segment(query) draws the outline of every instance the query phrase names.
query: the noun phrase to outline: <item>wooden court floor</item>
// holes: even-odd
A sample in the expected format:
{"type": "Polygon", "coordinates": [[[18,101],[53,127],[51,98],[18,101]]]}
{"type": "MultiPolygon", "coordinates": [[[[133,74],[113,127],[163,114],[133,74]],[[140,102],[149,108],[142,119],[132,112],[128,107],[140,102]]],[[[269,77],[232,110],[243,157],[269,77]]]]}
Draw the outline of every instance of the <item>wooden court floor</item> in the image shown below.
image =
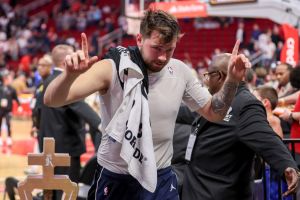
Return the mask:
{"type": "MultiPolygon", "coordinates": [[[[34,145],[36,141],[30,134],[32,125],[31,118],[13,118],[11,122],[12,138],[13,141],[12,146],[8,147],[5,142],[7,133],[6,126],[2,126],[1,131],[1,137],[4,143],[0,148],[0,200],[4,199],[4,191],[5,179],[8,177],[14,177],[20,180],[24,180],[27,176],[25,172],[29,167],[27,163],[27,154],[34,151],[34,145]]],[[[86,153],[81,156],[81,165],[84,166],[87,161],[94,155],[95,150],[93,145],[89,133],[86,138],[86,153]]],[[[42,167],[36,167],[36,172],[41,173],[42,171],[42,167]]],[[[6,195],[6,200],[9,198],[6,195]]]]}
{"type": "MultiPolygon", "coordinates": [[[[21,119],[12,119],[11,123],[12,137],[13,143],[11,147],[9,147],[4,143],[0,148],[0,199],[4,199],[4,184],[5,178],[11,176],[15,177],[19,179],[24,179],[26,175],[25,175],[24,171],[27,167],[27,159],[26,152],[31,150],[33,145],[34,139],[30,136],[30,132],[32,124],[30,118],[25,118],[21,119]]],[[[2,140],[5,141],[6,137],[6,130],[5,126],[2,126],[1,133],[2,140]]]]}

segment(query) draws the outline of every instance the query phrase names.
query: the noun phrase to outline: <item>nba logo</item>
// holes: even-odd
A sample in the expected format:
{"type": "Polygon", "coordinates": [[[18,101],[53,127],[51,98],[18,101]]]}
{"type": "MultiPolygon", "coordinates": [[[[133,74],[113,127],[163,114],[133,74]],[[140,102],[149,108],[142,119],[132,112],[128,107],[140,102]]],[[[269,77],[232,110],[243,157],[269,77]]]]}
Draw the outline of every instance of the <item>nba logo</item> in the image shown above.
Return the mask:
{"type": "Polygon", "coordinates": [[[168,69],[171,75],[172,73],[173,75],[173,70],[171,66],[169,66],[168,69]]]}

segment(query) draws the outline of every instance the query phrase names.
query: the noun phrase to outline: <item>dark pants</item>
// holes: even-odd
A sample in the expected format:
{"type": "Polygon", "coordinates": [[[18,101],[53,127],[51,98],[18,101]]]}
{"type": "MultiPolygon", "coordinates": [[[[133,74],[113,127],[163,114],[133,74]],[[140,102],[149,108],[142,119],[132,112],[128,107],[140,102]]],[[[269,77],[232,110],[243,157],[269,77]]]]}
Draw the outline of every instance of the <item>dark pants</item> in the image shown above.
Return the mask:
{"type": "MultiPolygon", "coordinates": [[[[0,129],[2,126],[2,119],[5,118],[6,123],[7,127],[7,131],[8,137],[11,137],[11,124],[10,126],[11,122],[10,124],[11,118],[11,112],[4,111],[0,111],[0,129]]],[[[0,137],[1,135],[1,130],[0,132],[0,137]]]]}
{"type": "Polygon", "coordinates": [[[10,200],[15,200],[15,193],[14,189],[17,189],[18,180],[12,177],[7,177],[5,180],[5,192],[7,192],[9,199],[10,200]]]}
{"type": "MultiPolygon", "coordinates": [[[[71,181],[78,183],[79,179],[81,166],[80,163],[80,156],[71,156],[71,163],[70,167],[56,167],[55,170],[55,174],[57,175],[61,174],[64,175],[68,175],[71,181]]],[[[59,190],[60,191],[55,191],[53,195],[53,199],[56,200],[61,200],[63,192],[59,190]]]]}
{"type": "Polygon", "coordinates": [[[176,175],[175,174],[170,167],[164,169],[158,170],[157,174],[158,176],[157,181],[157,185],[156,189],[154,193],[149,192],[141,186],[137,180],[130,175],[119,174],[111,172],[106,169],[101,167],[98,165],[95,173],[93,185],[90,188],[88,196],[88,200],[125,200],[129,199],[132,200],[179,200],[176,175]]]}

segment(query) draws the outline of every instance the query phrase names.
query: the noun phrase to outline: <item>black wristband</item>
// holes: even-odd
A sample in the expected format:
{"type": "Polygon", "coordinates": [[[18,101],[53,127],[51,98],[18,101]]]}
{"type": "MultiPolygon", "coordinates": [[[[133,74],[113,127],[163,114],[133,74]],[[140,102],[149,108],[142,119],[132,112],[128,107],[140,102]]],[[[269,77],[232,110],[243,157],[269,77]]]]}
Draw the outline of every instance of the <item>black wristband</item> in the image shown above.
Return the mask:
{"type": "Polygon", "coordinates": [[[292,122],[294,122],[295,121],[293,117],[293,112],[291,112],[289,116],[289,120],[292,122]]]}

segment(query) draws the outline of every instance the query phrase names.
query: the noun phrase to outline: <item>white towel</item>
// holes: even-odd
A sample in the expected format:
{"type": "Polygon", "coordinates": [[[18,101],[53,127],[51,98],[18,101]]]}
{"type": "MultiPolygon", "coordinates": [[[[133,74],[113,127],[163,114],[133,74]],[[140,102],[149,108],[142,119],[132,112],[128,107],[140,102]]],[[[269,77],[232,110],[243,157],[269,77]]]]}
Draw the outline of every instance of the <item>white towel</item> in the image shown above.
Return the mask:
{"type": "Polygon", "coordinates": [[[105,130],[111,138],[122,144],[120,155],[128,164],[128,170],[131,175],[138,180],[141,185],[147,190],[151,192],[155,191],[157,183],[157,170],[153,146],[152,133],[150,125],[149,107],[147,98],[142,95],[141,87],[142,87],[143,74],[141,70],[135,63],[131,61],[129,56],[128,51],[122,51],[119,67],[119,76],[124,84],[124,88],[123,101],[105,130]],[[125,70],[128,70],[128,74],[125,76],[125,70]]]}

